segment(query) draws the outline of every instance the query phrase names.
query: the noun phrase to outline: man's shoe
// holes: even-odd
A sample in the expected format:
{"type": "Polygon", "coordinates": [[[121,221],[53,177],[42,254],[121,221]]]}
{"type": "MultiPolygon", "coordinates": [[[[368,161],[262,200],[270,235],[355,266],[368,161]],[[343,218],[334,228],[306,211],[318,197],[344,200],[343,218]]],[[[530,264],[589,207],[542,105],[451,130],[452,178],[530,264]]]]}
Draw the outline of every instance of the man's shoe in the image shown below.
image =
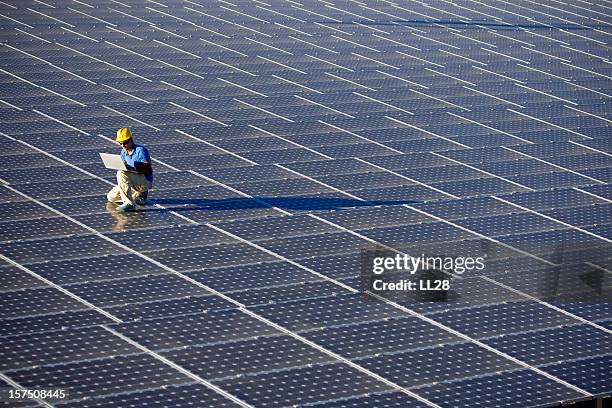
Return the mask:
{"type": "Polygon", "coordinates": [[[147,203],[148,191],[145,191],[141,193],[134,199],[135,204],[142,206],[145,206],[147,203]]]}
{"type": "Polygon", "coordinates": [[[116,209],[117,212],[134,212],[135,210],[135,206],[131,204],[128,203],[118,206],[116,209]]]}

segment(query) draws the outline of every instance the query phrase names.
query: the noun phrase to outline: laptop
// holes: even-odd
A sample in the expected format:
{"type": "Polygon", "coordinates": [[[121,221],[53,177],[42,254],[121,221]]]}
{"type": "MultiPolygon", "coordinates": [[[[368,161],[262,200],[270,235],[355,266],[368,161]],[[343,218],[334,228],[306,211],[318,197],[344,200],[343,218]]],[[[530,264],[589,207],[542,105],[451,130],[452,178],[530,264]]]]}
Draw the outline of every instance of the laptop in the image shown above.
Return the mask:
{"type": "Polygon", "coordinates": [[[120,155],[114,154],[103,153],[99,153],[100,156],[106,168],[115,170],[119,170],[131,172],[137,173],[132,169],[128,169],[124,161],[122,160],[120,155]]]}

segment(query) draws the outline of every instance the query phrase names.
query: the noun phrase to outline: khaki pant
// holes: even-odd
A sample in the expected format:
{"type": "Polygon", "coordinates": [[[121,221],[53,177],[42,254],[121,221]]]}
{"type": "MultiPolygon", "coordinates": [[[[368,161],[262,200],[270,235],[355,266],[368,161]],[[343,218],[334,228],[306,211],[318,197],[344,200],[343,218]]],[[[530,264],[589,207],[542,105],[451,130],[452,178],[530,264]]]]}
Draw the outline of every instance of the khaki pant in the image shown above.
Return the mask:
{"type": "Polygon", "coordinates": [[[114,202],[134,205],[134,199],[138,193],[141,193],[147,191],[152,188],[152,183],[148,181],[144,175],[136,173],[123,171],[117,171],[117,181],[118,185],[114,187],[108,192],[107,196],[108,202],[114,202]]]}

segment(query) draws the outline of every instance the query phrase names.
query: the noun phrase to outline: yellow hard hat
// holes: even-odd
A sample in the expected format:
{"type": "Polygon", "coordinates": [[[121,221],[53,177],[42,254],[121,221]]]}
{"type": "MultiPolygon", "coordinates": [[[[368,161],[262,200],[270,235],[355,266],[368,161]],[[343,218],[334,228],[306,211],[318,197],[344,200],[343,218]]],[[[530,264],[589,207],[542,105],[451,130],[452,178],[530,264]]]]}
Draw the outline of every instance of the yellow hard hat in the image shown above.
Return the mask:
{"type": "Polygon", "coordinates": [[[116,142],[121,143],[126,141],[132,138],[132,134],[129,128],[121,128],[117,131],[116,138],[116,142]]]}

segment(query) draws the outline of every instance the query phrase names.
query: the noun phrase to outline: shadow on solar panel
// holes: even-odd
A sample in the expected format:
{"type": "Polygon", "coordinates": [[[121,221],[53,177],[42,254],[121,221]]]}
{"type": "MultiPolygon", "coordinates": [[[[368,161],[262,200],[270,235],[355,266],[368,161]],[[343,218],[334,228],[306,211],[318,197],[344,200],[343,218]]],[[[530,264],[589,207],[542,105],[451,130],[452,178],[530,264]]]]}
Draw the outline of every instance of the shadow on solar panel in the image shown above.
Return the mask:
{"type": "Polygon", "coordinates": [[[200,210],[219,211],[235,209],[267,208],[272,207],[309,211],[322,210],[340,210],[344,208],[378,205],[398,205],[414,203],[413,201],[391,200],[384,200],[368,201],[346,198],[329,198],[313,196],[296,196],[292,197],[260,197],[218,200],[208,200],[204,198],[182,199],[165,198],[161,197],[154,200],[155,203],[163,206],[164,208],[179,212],[182,211],[196,211],[200,210]]]}

